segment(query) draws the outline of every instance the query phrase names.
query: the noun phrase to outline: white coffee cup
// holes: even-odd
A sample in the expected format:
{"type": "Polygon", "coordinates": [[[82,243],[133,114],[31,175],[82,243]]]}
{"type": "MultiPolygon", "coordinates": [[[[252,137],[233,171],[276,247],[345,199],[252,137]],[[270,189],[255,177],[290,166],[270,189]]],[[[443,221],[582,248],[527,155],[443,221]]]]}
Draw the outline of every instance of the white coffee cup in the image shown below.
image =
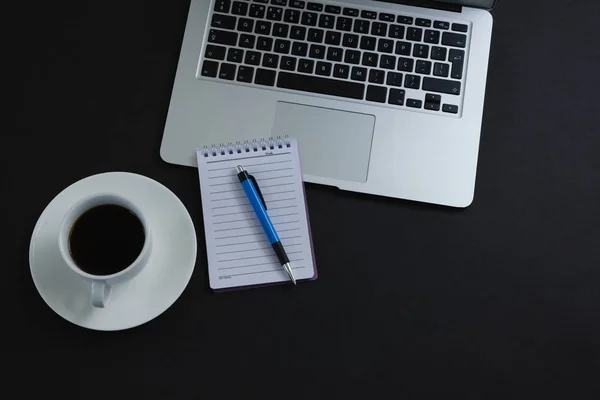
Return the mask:
{"type": "Polygon", "coordinates": [[[118,194],[110,193],[100,193],[90,195],[74,204],[67,212],[63,218],[59,232],[58,244],[62,258],[72,271],[91,284],[91,302],[94,307],[103,308],[107,306],[110,298],[112,285],[123,283],[136,277],[147,264],[152,250],[151,234],[146,217],[134,203],[118,194]],[[139,255],[128,267],[116,273],[108,275],[94,275],[84,271],[75,264],[69,248],[69,238],[72,227],[79,217],[89,209],[106,204],[118,205],[126,208],[133,212],[143,225],[145,240],[139,255]]]}

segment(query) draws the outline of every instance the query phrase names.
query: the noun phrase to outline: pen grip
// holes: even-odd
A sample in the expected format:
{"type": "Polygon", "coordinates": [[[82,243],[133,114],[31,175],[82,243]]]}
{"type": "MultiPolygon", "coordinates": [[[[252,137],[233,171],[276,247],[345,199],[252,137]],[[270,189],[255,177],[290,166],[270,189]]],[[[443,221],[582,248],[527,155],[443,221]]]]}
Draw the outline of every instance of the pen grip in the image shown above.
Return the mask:
{"type": "Polygon", "coordinates": [[[272,244],[280,241],[279,237],[268,215],[266,210],[263,205],[257,190],[250,179],[245,179],[242,183],[243,188],[269,240],[270,244],[272,244]]]}

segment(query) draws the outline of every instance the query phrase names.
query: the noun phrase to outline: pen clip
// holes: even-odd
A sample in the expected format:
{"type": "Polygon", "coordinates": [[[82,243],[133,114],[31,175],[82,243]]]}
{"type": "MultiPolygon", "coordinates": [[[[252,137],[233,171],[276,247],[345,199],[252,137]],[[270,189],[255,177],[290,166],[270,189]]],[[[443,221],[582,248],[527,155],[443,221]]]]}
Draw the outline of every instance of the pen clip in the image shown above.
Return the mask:
{"type": "Polygon", "coordinates": [[[266,211],[267,208],[266,203],[263,196],[259,186],[254,176],[249,174],[248,175],[249,179],[251,180],[253,184],[256,189],[266,211]]]}

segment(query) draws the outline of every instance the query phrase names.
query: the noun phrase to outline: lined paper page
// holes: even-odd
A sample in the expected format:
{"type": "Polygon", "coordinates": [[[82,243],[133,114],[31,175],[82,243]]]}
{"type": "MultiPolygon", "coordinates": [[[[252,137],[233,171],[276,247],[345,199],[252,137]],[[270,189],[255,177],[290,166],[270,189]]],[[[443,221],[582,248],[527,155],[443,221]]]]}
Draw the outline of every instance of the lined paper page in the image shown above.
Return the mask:
{"type": "Polygon", "coordinates": [[[312,278],[315,273],[297,143],[290,138],[290,147],[254,151],[212,156],[205,157],[202,149],[197,152],[208,261],[210,286],[215,289],[289,281],[289,278],[281,266],[251,206],[237,177],[236,166],[241,165],[256,178],[267,205],[267,211],[284,246],[297,280],[312,278]]]}

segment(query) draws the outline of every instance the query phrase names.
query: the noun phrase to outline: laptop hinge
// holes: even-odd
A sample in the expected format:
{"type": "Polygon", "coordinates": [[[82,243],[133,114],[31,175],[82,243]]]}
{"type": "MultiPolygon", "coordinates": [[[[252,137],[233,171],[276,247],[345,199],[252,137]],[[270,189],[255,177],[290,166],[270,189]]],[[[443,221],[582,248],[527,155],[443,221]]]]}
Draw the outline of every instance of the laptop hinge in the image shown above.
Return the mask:
{"type": "Polygon", "coordinates": [[[436,1],[432,0],[377,0],[379,1],[397,4],[407,5],[412,6],[447,11],[461,13],[462,11],[462,6],[445,2],[436,1]]]}

